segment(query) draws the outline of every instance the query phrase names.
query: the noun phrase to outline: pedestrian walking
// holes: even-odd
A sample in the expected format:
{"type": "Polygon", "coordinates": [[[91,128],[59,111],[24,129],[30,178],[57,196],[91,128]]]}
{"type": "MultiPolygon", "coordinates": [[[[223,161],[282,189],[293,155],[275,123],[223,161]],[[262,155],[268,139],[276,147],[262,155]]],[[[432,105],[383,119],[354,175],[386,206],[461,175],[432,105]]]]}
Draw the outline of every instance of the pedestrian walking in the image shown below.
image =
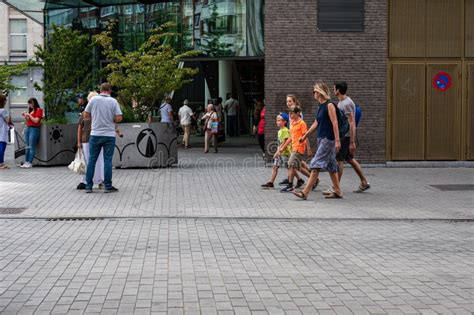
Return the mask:
{"type": "Polygon", "coordinates": [[[265,103],[262,101],[258,101],[256,105],[256,106],[254,114],[254,120],[255,122],[254,127],[256,131],[259,144],[262,151],[262,155],[265,160],[265,116],[266,110],[265,103]]]}
{"type": "Polygon", "coordinates": [[[217,147],[218,143],[218,140],[219,120],[213,104],[208,104],[206,114],[203,115],[202,119],[204,122],[204,126],[205,148],[205,153],[209,153],[209,145],[212,137],[214,151],[216,154],[218,151],[217,147]]]}
{"type": "Polygon", "coordinates": [[[332,181],[334,189],[332,193],[327,195],[326,198],[334,198],[332,199],[342,198],[342,194],[339,186],[338,173],[338,167],[336,159],[336,153],[340,150],[341,144],[340,142],[337,112],[338,109],[336,105],[330,101],[330,92],[328,86],[322,82],[317,82],[314,87],[313,92],[314,97],[320,104],[316,114],[316,118],[309,130],[306,131],[300,139],[300,143],[305,143],[309,135],[317,129],[317,140],[318,144],[317,151],[310,163],[311,175],[306,186],[302,191],[294,192],[296,196],[305,200],[319,176],[319,173],[322,169],[328,171],[332,181]]]}
{"type": "Polygon", "coordinates": [[[8,111],[5,107],[7,98],[4,94],[0,94],[0,170],[4,169],[8,169],[8,166],[6,166],[4,160],[8,139],[10,128],[12,124],[10,115],[8,111]]]}
{"type": "Polygon", "coordinates": [[[180,120],[181,128],[182,126],[184,132],[183,139],[183,144],[185,149],[187,149],[190,147],[189,142],[191,130],[191,125],[194,114],[192,110],[188,105],[189,103],[187,99],[185,99],[183,103],[183,106],[179,109],[178,114],[180,120]]]}
{"type": "Polygon", "coordinates": [[[227,100],[224,105],[224,111],[226,112],[227,118],[227,134],[231,137],[237,137],[238,135],[238,120],[239,102],[231,95],[233,94],[229,94],[227,100]]]}
{"type": "MultiPolygon", "coordinates": [[[[89,165],[90,155],[90,149],[89,142],[91,134],[92,122],[90,118],[85,118],[84,110],[81,112],[78,124],[77,139],[77,143],[78,149],[81,149],[83,154],[86,165],[89,165]]],[[[93,178],[93,184],[97,185],[99,188],[103,188],[104,178],[104,160],[103,149],[101,149],[96,163],[93,178]]],[[[87,182],[86,179],[86,175],[83,175],[81,181],[76,188],[79,190],[85,190],[87,182]]],[[[99,94],[96,92],[90,92],[87,98],[87,102],[91,101],[93,97],[97,96],[99,94]]]]}
{"type": "Polygon", "coordinates": [[[282,116],[278,115],[276,119],[276,124],[279,128],[278,135],[278,145],[279,143],[278,149],[274,156],[271,179],[265,184],[261,185],[261,187],[266,189],[270,188],[274,188],[274,183],[276,178],[278,174],[279,168],[284,167],[288,168],[288,163],[291,153],[291,148],[289,145],[284,148],[283,147],[287,140],[290,139],[290,132],[286,125],[286,122],[282,116]]]}
{"type": "Polygon", "coordinates": [[[289,181],[288,185],[280,190],[280,192],[290,192],[294,190],[293,181],[296,176],[296,172],[300,170],[303,158],[306,148],[306,141],[299,141],[302,137],[307,131],[307,124],[303,120],[300,115],[301,109],[296,105],[290,112],[290,126],[291,124],[290,133],[290,138],[277,150],[276,154],[281,155],[286,148],[291,144],[291,154],[289,158],[288,165],[288,177],[289,181]]]}
{"type": "MultiPolygon", "coordinates": [[[[288,128],[291,129],[290,117],[290,113],[294,107],[299,107],[301,111],[301,107],[301,104],[297,97],[293,94],[287,94],[286,99],[287,111],[281,112],[280,115],[286,120],[288,128]]],[[[301,166],[299,171],[308,178],[310,176],[310,172],[306,162],[302,159],[301,166]]],[[[305,182],[297,171],[295,175],[297,179],[297,183],[295,188],[299,188],[303,186],[305,182]]],[[[289,177],[279,183],[279,186],[287,186],[289,183],[289,177]]],[[[310,151],[309,140],[306,144],[307,154],[310,151]]],[[[319,178],[313,188],[314,189],[316,188],[319,182],[319,178]]],[[[301,119],[304,119],[304,116],[302,112],[300,112],[301,119]]]]}
{"type": "Polygon", "coordinates": [[[172,99],[170,98],[172,97],[167,96],[165,99],[165,101],[160,107],[161,122],[164,123],[172,123],[174,122],[173,111],[171,104],[172,99]]]}
{"type": "MultiPolygon", "coordinates": [[[[344,161],[350,164],[360,179],[360,184],[357,190],[353,191],[356,193],[360,193],[370,189],[370,184],[367,180],[360,164],[354,157],[356,146],[356,122],[355,118],[356,106],[352,99],[346,94],[348,88],[347,83],[342,81],[334,83],[334,93],[339,100],[338,107],[348,119],[349,125],[349,130],[343,137],[341,141],[341,148],[335,157],[338,162],[339,173],[338,174],[339,181],[340,183],[343,173],[344,165],[344,161]]],[[[327,192],[329,195],[333,190],[331,187],[327,192]]]]}
{"type": "Polygon", "coordinates": [[[33,167],[33,161],[35,157],[36,147],[39,141],[40,136],[41,122],[43,118],[43,110],[40,106],[36,98],[30,98],[28,101],[28,112],[23,112],[22,115],[25,121],[26,125],[25,132],[24,134],[26,147],[25,156],[25,162],[19,167],[23,168],[28,169],[33,167]]]}
{"type": "Polygon", "coordinates": [[[104,162],[104,184],[105,188],[104,192],[108,193],[119,191],[112,184],[112,163],[115,147],[116,123],[120,123],[123,119],[122,112],[118,103],[111,95],[112,91],[112,86],[108,83],[102,83],[99,95],[92,98],[88,104],[83,114],[85,119],[91,119],[91,132],[89,140],[89,163],[87,167],[86,178],[86,193],[92,193],[93,183],[93,178],[95,173],[96,163],[99,157],[101,150],[103,150],[104,162]]]}

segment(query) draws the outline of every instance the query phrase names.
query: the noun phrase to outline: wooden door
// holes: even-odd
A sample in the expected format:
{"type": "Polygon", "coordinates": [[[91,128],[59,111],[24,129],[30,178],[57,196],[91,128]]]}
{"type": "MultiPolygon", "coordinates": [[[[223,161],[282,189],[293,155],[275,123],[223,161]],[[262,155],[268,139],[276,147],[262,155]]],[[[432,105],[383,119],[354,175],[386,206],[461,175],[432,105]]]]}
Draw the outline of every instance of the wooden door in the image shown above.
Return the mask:
{"type": "Polygon", "coordinates": [[[391,86],[392,90],[391,113],[391,156],[393,160],[424,160],[424,121],[425,113],[424,109],[425,99],[425,64],[393,64],[391,86]]]}
{"type": "MultiPolygon", "coordinates": [[[[457,160],[459,157],[461,126],[461,91],[460,64],[427,64],[427,84],[430,84],[427,90],[426,133],[426,160],[457,160]],[[440,90],[434,87],[434,81],[436,76],[444,73],[448,74],[451,79],[451,86],[445,90],[440,90]]],[[[439,87],[443,87],[442,83],[439,87]]]]}

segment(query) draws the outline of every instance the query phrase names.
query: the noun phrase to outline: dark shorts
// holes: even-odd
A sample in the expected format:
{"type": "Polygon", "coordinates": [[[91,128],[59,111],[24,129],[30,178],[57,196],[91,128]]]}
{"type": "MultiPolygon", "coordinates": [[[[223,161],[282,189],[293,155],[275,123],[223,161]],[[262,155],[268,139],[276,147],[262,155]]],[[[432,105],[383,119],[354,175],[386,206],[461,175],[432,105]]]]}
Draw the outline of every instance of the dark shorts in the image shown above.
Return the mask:
{"type": "Polygon", "coordinates": [[[349,161],[353,159],[354,158],[350,152],[350,137],[346,137],[341,140],[341,147],[339,151],[336,156],[336,160],[339,161],[349,161]]]}

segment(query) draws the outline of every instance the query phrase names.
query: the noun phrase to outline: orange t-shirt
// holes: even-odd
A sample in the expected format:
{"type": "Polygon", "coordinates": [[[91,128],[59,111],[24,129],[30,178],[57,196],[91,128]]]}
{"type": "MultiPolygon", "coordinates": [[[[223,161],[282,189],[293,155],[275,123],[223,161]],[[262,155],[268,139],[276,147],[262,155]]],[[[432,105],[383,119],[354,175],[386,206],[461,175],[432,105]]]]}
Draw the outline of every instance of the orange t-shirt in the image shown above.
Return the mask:
{"type": "Polygon", "coordinates": [[[292,152],[297,152],[301,154],[305,154],[306,145],[306,141],[302,143],[299,142],[299,140],[307,131],[307,124],[301,119],[297,120],[299,121],[292,121],[290,131],[292,143],[292,152]]]}

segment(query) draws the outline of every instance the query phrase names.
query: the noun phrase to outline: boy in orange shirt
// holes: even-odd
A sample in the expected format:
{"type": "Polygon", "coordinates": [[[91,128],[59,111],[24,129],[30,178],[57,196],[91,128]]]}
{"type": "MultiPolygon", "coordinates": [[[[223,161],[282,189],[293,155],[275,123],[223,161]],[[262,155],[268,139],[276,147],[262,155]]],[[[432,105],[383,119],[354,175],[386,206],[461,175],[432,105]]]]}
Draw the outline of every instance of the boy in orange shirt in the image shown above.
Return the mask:
{"type": "Polygon", "coordinates": [[[281,192],[290,192],[294,190],[293,185],[293,181],[297,170],[300,170],[303,158],[306,148],[306,141],[302,142],[299,141],[300,137],[304,135],[307,131],[307,125],[301,118],[300,114],[301,109],[297,106],[290,110],[290,122],[291,126],[290,131],[290,136],[284,144],[279,149],[276,154],[281,154],[286,147],[291,144],[291,149],[292,151],[288,163],[288,174],[289,184],[284,188],[279,191],[281,192]]]}

